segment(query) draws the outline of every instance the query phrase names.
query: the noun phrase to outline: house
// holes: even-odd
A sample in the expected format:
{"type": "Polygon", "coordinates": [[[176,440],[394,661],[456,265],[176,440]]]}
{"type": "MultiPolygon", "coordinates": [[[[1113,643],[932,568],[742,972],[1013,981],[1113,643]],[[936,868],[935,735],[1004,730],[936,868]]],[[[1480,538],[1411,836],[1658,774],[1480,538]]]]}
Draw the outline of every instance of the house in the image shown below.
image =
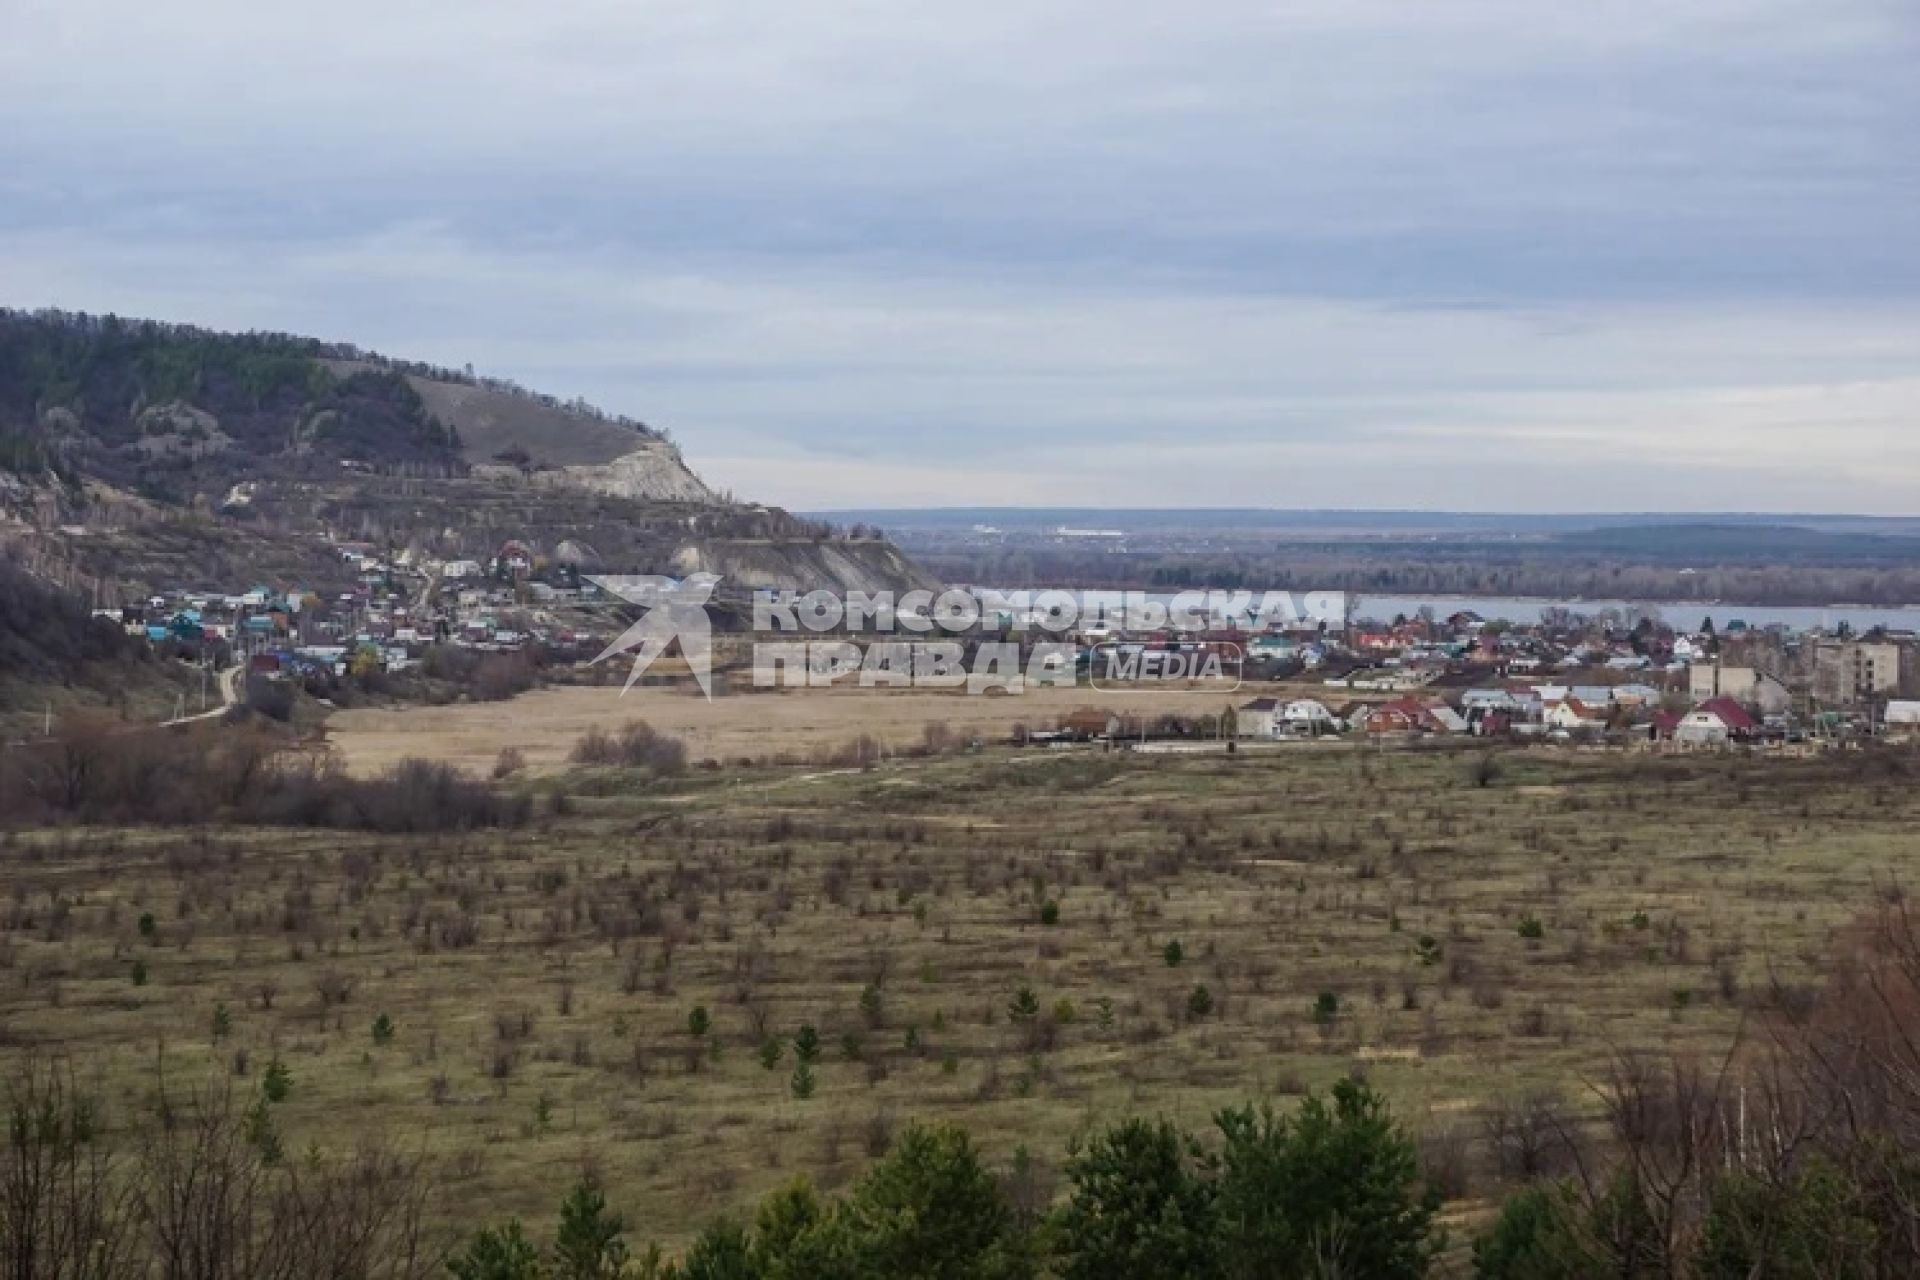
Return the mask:
{"type": "Polygon", "coordinates": [[[1793,699],[1786,685],[1773,675],[1745,666],[1730,666],[1715,662],[1695,664],[1689,667],[1689,696],[1700,701],[1721,698],[1758,705],[1764,714],[1778,714],[1790,709],[1793,699]]]}
{"type": "Polygon", "coordinates": [[[1544,714],[1544,721],[1550,728],[1570,731],[1593,730],[1605,728],[1607,714],[1604,706],[1597,707],[1577,697],[1570,695],[1549,705],[1544,714]]]}
{"type": "Polygon", "coordinates": [[[1279,732],[1283,707],[1278,699],[1271,697],[1260,697],[1252,700],[1236,709],[1235,724],[1236,736],[1244,738],[1274,738],[1279,732]]]}
{"type": "Polygon", "coordinates": [[[1886,705],[1882,724],[1886,732],[1893,735],[1904,736],[1920,735],[1920,701],[1904,700],[1890,700],[1886,705]]]}
{"type": "Polygon", "coordinates": [[[1061,721],[1061,730],[1074,739],[1084,741],[1102,737],[1111,739],[1119,733],[1120,721],[1117,715],[1099,708],[1088,707],[1078,709],[1065,715],[1061,721]]]}
{"type": "Polygon", "coordinates": [[[1468,730],[1468,723],[1458,712],[1437,699],[1421,700],[1409,696],[1376,706],[1365,721],[1365,731],[1370,734],[1463,733],[1468,730]]]}
{"type": "Polygon", "coordinates": [[[1504,736],[1514,731],[1515,723],[1513,713],[1502,710],[1485,710],[1475,712],[1471,720],[1472,731],[1475,735],[1485,737],[1497,737],[1504,736]]]}
{"type": "Polygon", "coordinates": [[[1758,724],[1742,705],[1731,698],[1719,697],[1702,702],[1679,721],[1672,734],[1675,741],[1691,745],[1723,745],[1730,741],[1748,739],[1757,732],[1758,724]]]}
{"type": "Polygon", "coordinates": [[[1653,686],[1636,683],[1626,683],[1612,687],[1612,699],[1615,705],[1623,707],[1644,707],[1658,704],[1662,696],[1661,691],[1653,686]]]}
{"type": "Polygon", "coordinates": [[[1421,730],[1421,719],[1416,704],[1411,704],[1409,700],[1404,699],[1374,706],[1363,721],[1364,731],[1370,735],[1410,735],[1421,730]]]}
{"type": "Polygon", "coordinates": [[[1485,686],[1466,689],[1461,696],[1461,709],[1470,713],[1476,711],[1497,711],[1512,714],[1528,715],[1539,708],[1539,700],[1532,690],[1522,687],[1485,686]]]}
{"type": "Polygon", "coordinates": [[[1299,699],[1287,703],[1280,712],[1280,718],[1285,727],[1294,732],[1314,735],[1337,732],[1339,725],[1332,711],[1323,703],[1314,699],[1299,699]]]}

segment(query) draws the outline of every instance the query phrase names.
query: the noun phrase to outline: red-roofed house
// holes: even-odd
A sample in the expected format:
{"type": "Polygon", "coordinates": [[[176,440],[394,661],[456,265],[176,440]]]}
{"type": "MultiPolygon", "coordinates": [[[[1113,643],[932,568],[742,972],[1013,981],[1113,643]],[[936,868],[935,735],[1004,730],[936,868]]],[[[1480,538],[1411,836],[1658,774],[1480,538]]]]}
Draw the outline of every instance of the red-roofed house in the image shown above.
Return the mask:
{"type": "Polygon", "coordinates": [[[1695,745],[1719,745],[1734,740],[1743,740],[1754,736],[1759,726],[1741,703],[1727,697],[1716,697],[1701,702],[1678,723],[1673,732],[1674,741],[1695,745]]]}
{"type": "Polygon", "coordinates": [[[1404,697],[1376,706],[1365,720],[1364,729],[1368,734],[1452,733],[1465,731],[1465,722],[1442,703],[1430,703],[1411,697],[1404,697]],[[1435,708],[1444,709],[1447,714],[1443,717],[1435,708]]]}

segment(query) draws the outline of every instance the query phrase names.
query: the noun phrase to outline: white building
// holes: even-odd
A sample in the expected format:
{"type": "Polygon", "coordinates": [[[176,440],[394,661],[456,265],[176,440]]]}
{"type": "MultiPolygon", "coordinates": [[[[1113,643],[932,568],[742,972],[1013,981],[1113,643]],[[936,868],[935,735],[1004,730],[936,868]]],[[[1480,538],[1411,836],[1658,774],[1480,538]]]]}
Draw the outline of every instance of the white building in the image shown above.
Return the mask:
{"type": "Polygon", "coordinates": [[[1280,713],[1282,723],[1293,731],[1306,734],[1317,734],[1337,731],[1339,724],[1331,710],[1322,702],[1312,699],[1299,699],[1286,704],[1280,713]]]}
{"type": "Polygon", "coordinates": [[[1235,735],[1244,738],[1272,738],[1277,736],[1281,726],[1282,704],[1274,697],[1260,697],[1252,700],[1236,709],[1235,735]]]}

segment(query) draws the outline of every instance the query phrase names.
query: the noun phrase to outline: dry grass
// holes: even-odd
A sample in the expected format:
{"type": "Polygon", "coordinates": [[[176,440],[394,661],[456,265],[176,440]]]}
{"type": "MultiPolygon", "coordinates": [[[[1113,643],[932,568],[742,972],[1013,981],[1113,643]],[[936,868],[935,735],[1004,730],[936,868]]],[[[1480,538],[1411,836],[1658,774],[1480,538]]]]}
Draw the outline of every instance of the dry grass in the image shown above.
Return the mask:
{"type": "Polygon", "coordinates": [[[1129,715],[1216,714],[1254,695],[1246,690],[1229,693],[1168,690],[1110,692],[1086,688],[1038,688],[1017,696],[968,696],[962,692],[930,690],[819,689],[738,691],[707,702],[692,685],[640,685],[624,695],[614,686],[563,685],[541,689],[504,702],[390,710],[352,709],[329,720],[329,739],[352,772],[369,776],[412,756],[450,761],[484,775],[504,747],[517,747],[532,768],[563,765],[576,742],[593,727],[613,731],[636,718],[686,741],[693,761],[807,761],[864,733],[898,750],[921,742],[929,725],[943,725],[955,739],[978,737],[995,744],[1006,741],[1015,724],[1052,729],[1066,713],[1093,705],[1129,715]]]}
{"type": "MultiPolygon", "coordinates": [[[[1129,1111],[1163,1111],[1195,1124],[1226,1100],[1288,1096],[1360,1067],[1415,1128],[1475,1134],[1490,1099],[1555,1092],[1577,1105],[1617,1048],[1722,1050],[1769,980],[1806,982],[1886,878],[1911,873],[1918,799],[1909,781],[1869,762],[1517,756],[1493,787],[1474,787],[1459,755],[1336,749],[1196,758],[1001,752],[892,763],[873,770],[724,769],[663,783],[598,772],[593,796],[522,831],[438,837],[247,831],[16,834],[0,850],[0,1058],[53,1049],[70,1054],[122,1115],[138,1103],[159,1052],[175,1074],[244,1070],[250,1082],[278,1055],[296,1082],[282,1109],[289,1150],[344,1143],[359,1129],[414,1135],[461,1181],[460,1213],[543,1215],[583,1168],[606,1177],[640,1234],[680,1240],[704,1217],[802,1171],[835,1187],[882,1149],[894,1121],[928,1115],[964,1121],[1001,1157],[1021,1141],[1052,1162],[1075,1133],[1129,1111]],[[793,1034],[810,1022],[823,1040],[815,1097],[792,1097],[793,1034]],[[1018,1022],[1008,1008],[1026,985],[1042,1015],[1018,1022]],[[768,1035],[785,1046],[771,1071],[757,1054],[768,1035]],[[704,1041],[687,1030],[696,1005],[711,1015],[704,1041]],[[395,1034],[381,1045],[370,1028],[384,1012],[395,1034]]],[[[472,712],[526,717],[527,700],[472,712]]],[[[1481,1151],[1469,1192],[1491,1191],[1481,1151]]],[[[472,748],[490,765],[499,739],[472,748]]]]}

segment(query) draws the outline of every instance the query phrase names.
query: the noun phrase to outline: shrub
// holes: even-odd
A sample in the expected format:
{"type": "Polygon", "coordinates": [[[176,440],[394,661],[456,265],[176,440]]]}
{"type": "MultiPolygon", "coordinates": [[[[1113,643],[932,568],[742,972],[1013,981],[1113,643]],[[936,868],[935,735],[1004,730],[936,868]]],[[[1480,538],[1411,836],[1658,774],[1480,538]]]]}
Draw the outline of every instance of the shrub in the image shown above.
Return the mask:
{"type": "Polygon", "coordinates": [[[282,1059],[276,1056],[270,1060],[262,1076],[261,1085],[262,1095],[266,1101],[277,1104],[285,1101],[290,1095],[293,1083],[292,1074],[282,1059]]]}
{"type": "Polygon", "coordinates": [[[790,1078],[790,1091],[795,1100],[806,1101],[814,1095],[816,1088],[816,1079],[809,1060],[803,1059],[798,1061],[790,1078]]]}
{"type": "Polygon", "coordinates": [[[1474,759],[1469,769],[1469,779],[1476,787],[1483,788],[1490,787],[1504,775],[1504,766],[1496,754],[1490,751],[1478,754],[1474,759]]]}
{"type": "Polygon", "coordinates": [[[624,726],[617,734],[611,734],[599,727],[593,727],[577,741],[569,756],[571,762],[581,765],[646,769],[660,776],[672,776],[684,772],[687,762],[685,743],[676,737],[659,733],[643,721],[633,721],[624,726]]]}

